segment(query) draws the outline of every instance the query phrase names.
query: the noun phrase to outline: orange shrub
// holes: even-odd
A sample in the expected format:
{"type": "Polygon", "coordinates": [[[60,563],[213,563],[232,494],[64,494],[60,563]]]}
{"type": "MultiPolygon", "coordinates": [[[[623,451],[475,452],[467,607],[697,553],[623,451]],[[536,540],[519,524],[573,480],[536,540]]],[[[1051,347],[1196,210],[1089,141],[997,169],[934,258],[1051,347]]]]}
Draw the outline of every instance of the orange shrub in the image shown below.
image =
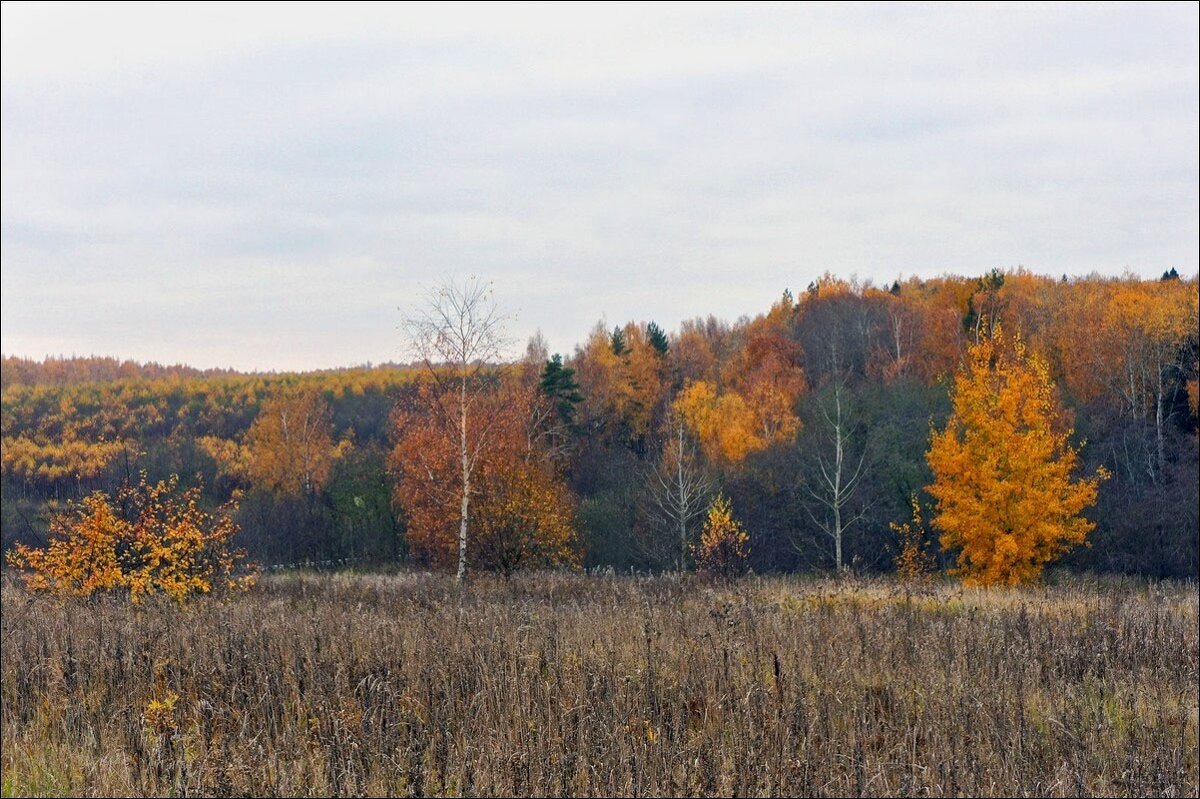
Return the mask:
{"type": "Polygon", "coordinates": [[[231,548],[232,539],[239,529],[232,519],[233,503],[212,514],[197,506],[200,490],[197,486],[178,493],[178,476],[150,485],[144,475],[137,486],[124,486],[113,499],[98,490],[67,513],[52,520],[50,543],[42,549],[19,544],[6,556],[11,565],[24,571],[23,582],[31,590],[86,597],[100,591],[127,595],[134,603],[149,595],[163,593],[180,602],[195,594],[204,594],[221,589],[244,589],[254,583],[254,573],[239,566],[246,553],[231,548]]]}

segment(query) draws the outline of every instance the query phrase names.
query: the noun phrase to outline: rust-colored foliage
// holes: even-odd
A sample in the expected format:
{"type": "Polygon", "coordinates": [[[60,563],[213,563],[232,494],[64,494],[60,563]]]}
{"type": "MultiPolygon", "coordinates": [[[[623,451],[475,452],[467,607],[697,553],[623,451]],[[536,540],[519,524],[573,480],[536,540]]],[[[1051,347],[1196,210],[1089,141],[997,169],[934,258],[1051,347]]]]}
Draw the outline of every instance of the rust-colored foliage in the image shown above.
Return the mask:
{"type": "Polygon", "coordinates": [[[1060,310],[1052,334],[1067,387],[1083,400],[1106,396],[1124,412],[1136,418],[1151,419],[1161,407],[1167,374],[1181,365],[1178,356],[1196,343],[1199,309],[1195,284],[1178,281],[1150,282],[1128,279],[1079,283],[1060,310]]]}
{"type": "Polygon", "coordinates": [[[735,382],[751,410],[760,435],[768,442],[790,441],[800,429],[800,422],[795,413],[796,401],[808,388],[802,365],[802,350],[798,343],[777,332],[763,332],[749,338],[741,354],[740,372],[735,382]]]}
{"type": "Polygon", "coordinates": [[[246,553],[232,548],[232,539],[239,529],[232,519],[235,507],[230,503],[214,515],[198,507],[199,487],[178,491],[178,476],[150,485],[144,475],[137,486],[123,486],[114,499],[99,491],[83,499],[70,513],[52,520],[50,542],[44,549],[18,544],[8,555],[9,564],[24,571],[23,582],[31,590],[86,597],[98,592],[125,594],[135,603],[147,596],[161,593],[181,602],[195,594],[250,587],[256,575],[240,567],[246,553]]]}
{"type": "Polygon", "coordinates": [[[745,571],[749,550],[749,536],[742,524],[733,517],[730,500],[720,493],[710,505],[698,545],[694,545],[693,553],[698,570],[728,576],[745,571]]]}
{"type": "Polygon", "coordinates": [[[698,380],[691,383],[676,396],[674,410],[696,437],[704,454],[711,462],[733,465],[740,463],[749,455],[775,444],[792,441],[801,427],[795,411],[796,400],[808,389],[801,363],[802,353],[799,344],[782,334],[781,312],[777,304],[772,314],[756,322],[743,349],[723,370],[727,387],[720,389],[715,381],[698,380]]]}
{"type": "Polygon", "coordinates": [[[566,486],[543,465],[526,459],[509,457],[487,464],[480,477],[483,485],[476,512],[477,523],[475,547],[478,555],[474,563],[509,574],[526,566],[578,566],[576,535],[572,523],[573,504],[566,486]]]}
{"type": "MultiPolygon", "coordinates": [[[[478,429],[477,468],[473,482],[468,551],[471,567],[498,570],[507,573],[527,567],[578,565],[577,541],[572,523],[573,503],[567,487],[557,472],[533,421],[545,415],[535,413],[535,404],[542,399],[535,381],[513,380],[491,391],[477,395],[478,418],[487,420],[487,427],[478,429]]],[[[407,521],[407,541],[416,559],[440,567],[450,567],[456,562],[460,517],[458,443],[444,425],[437,425],[434,414],[411,411],[398,413],[394,420],[397,442],[390,461],[398,479],[394,496],[407,521]]],[[[421,391],[432,392],[437,389],[424,385],[421,391]]]]}
{"type": "Polygon", "coordinates": [[[955,379],[953,412],[944,431],[933,433],[927,458],[935,479],[929,490],[939,504],[932,524],[942,532],[940,542],[945,549],[959,549],[957,572],[970,584],[1020,584],[1037,578],[1046,564],[1084,540],[1095,525],[1079,514],[1096,500],[1098,483],[1107,475],[1102,468],[1095,477],[1078,480],[1072,478],[1078,460],[1044,359],[1028,352],[1019,337],[1008,338],[997,323],[991,335],[969,348],[967,366],[955,379]]]}
{"type": "MultiPolygon", "coordinates": [[[[870,462],[905,471],[903,494],[911,488],[914,441],[892,433],[942,404],[943,390],[966,360],[967,345],[991,327],[992,315],[1046,361],[1065,402],[1093,440],[1094,456],[1121,476],[1104,503],[1107,549],[1080,559],[1080,567],[1159,570],[1182,576],[1195,570],[1194,536],[1188,536],[1195,481],[1197,315],[1200,311],[1196,280],[1038,276],[1019,269],[977,277],[903,278],[884,288],[824,276],[794,298],[789,294],[756,317],[725,323],[711,316],[681,322],[665,346],[648,325],[605,323],[561,365],[574,371],[582,398],[569,421],[550,405],[539,411],[560,426],[543,430],[533,449],[554,450],[551,470],[567,472],[591,539],[617,564],[641,558],[620,543],[642,538],[634,508],[641,499],[636,480],[616,481],[634,464],[653,459],[668,418],[684,417],[707,467],[781,497],[786,462],[817,443],[820,431],[797,431],[797,410],[820,410],[803,392],[843,375],[863,392],[860,403],[870,462]]],[[[0,458],[6,518],[4,544],[36,541],[60,503],[112,487],[143,464],[158,463],[168,472],[208,474],[205,499],[217,503],[238,486],[279,492],[244,517],[255,546],[284,548],[272,530],[306,505],[313,548],[320,537],[331,555],[356,548],[344,511],[359,493],[352,482],[381,479],[376,448],[383,447],[387,410],[413,400],[419,378],[454,384],[455,367],[435,356],[432,370],[390,365],[302,374],[235,374],[96,359],[3,359],[0,458]],[[285,445],[279,408],[302,393],[330,404],[339,430],[353,423],[362,471],[326,467],[338,438],[323,436],[311,469],[285,445]],[[333,488],[329,509],[313,500],[333,488]]],[[[461,437],[460,393],[417,409],[405,473],[423,470],[428,495],[466,485],[470,506],[484,488],[462,478],[463,457],[420,442],[419,425],[447,427],[461,437]]],[[[469,387],[486,393],[521,369],[541,370],[547,353],[544,346],[528,364],[516,366],[499,357],[472,360],[469,387]]],[[[433,535],[449,512],[467,515],[460,494],[432,503],[404,502],[411,529],[433,535]]],[[[788,536],[773,536],[768,545],[756,544],[756,566],[806,566],[809,557],[780,548],[788,536]]],[[[468,445],[473,450],[492,413],[491,399],[468,397],[468,445]]],[[[773,502],[761,512],[777,530],[801,533],[802,522],[783,518],[785,504],[773,502]]],[[[861,499],[877,511],[892,502],[878,486],[861,499]]],[[[395,530],[380,516],[379,534],[392,542],[395,530]]],[[[873,522],[908,516],[889,509],[873,522]]]]}
{"type": "MultiPolygon", "coordinates": [[[[454,440],[434,414],[406,407],[397,410],[392,421],[396,443],[389,460],[391,469],[397,478],[393,500],[406,521],[406,539],[412,555],[418,560],[440,567],[451,567],[457,558],[458,525],[460,512],[458,492],[461,487],[457,449],[454,440]]],[[[420,394],[427,397],[435,390],[428,384],[420,386],[420,394]]]]}
{"type": "Polygon", "coordinates": [[[961,362],[966,336],[962,322],[974,287],[964,279],[937,278],[928,280],[911,280],[903,286],[901,295],[910,305],[919,320],[919,335],[915,349],[918,354],[911,365],[911,371],[927,382],[934,382],[946,375],[952,374],[961,362]]]}
{"type": "Polygon", "coordinates": [[[670,359],[676,376],[684,382],[696,380],[715,380],[719,370],[720,358],[731,337],[730,327],[713,316],[706,319],[684,320],[669,352],[670,359]]]}

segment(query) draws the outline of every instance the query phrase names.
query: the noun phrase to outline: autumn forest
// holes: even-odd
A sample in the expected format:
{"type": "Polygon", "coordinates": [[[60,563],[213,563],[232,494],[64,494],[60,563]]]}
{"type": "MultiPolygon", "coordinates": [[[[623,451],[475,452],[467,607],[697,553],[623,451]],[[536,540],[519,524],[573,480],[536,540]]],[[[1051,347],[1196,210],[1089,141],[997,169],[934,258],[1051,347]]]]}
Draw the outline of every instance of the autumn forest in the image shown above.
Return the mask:
{"type": "Polygon", "coordinates": [[[825,276],[747,319],[695,318],[670,331],[652,320],[601,321],[573,352],[554,352],[537,332],[521,347],[500,286],[476,279],[443,282],[399,311],[396,346],[405,363],[305,373],[245,374],[95,357],[3,361],[3,613],[0,617],[0,768],[3,795],[614,796],[1195,795],[1198,782],[1197,278],[1052,278],[1016,271],[871,285],[825,276]]]}
{"type": "MultiPolygon", "coordinates": [[[[1197,281],[1169,272],[1160,279],[1052,277],[998,269],[978,277],[911,278],[879,287],[826,275],[746,319],[695,318],[670,331],[651,320],[598,321],[590,337],[567,353],[552,352],[536,333],[515,361],[482,350],[457,366],[437,350],[407,363],[305,373],[242,374],[89,357],[3,360],[3,546],[44,547],[55,522],[97,491],[115,497],[123,486],[177,479],[203,509],[226,512],[239,529],[235,543],[262,567],[407,564],[420,569],[500,572],[553,568],[650,572],[690,570],[877,574],[906,569],[954,571],[983,582],[1027,582],[1047,564],[1070,571],[1195,579],[1200,563],[1197,534],[1197,281]],[[979,529],[987,508],[971,506],[961,485],[997,482],[996,454],[1053,462],[1055,486],[1007,512],[1004,524],[1029,530],[1057,512],[1062,518],[1039,542],[1016,540],[1008,557],[979,529]],[[1002,428],[1009,415],[1024,430],[1036,429],[1045,447],[1032,455],[1002,428]],[[462,488],[469,459],[469,526],[462,488]]],[[[495,285],[494,333],[511,341],[519,331],[502,313],[507,286],[495,285]]],[[[421,343],[429,330],[405,324],[395,342],[398,355],[421,343]]]]}

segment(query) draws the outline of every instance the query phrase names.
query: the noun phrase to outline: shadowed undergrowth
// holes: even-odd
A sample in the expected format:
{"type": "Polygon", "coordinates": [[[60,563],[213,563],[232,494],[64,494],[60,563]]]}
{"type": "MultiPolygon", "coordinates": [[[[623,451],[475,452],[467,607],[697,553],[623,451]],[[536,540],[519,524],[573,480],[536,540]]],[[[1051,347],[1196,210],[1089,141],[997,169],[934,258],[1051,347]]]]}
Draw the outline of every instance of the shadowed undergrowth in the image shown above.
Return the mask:
{"type": "Polygon", "coordinates": [[[528,574],[508,583],[481,578],[463,592],[441,576],[404,574],[391,576],[275,575],[247,594],[180,609],[170,605],[133,606],[109,600],[87,603],[32,596],[8,581],[3,585],[2,757],[4,794],[213,794],[930,795],[1158,794],[1197,794],[1198,619],[1196,587],[1108,583],[997,591],[944,588],[909,597],[889,583],[837,583],[761,577],[721,585],[675,579],[528,574]]]}

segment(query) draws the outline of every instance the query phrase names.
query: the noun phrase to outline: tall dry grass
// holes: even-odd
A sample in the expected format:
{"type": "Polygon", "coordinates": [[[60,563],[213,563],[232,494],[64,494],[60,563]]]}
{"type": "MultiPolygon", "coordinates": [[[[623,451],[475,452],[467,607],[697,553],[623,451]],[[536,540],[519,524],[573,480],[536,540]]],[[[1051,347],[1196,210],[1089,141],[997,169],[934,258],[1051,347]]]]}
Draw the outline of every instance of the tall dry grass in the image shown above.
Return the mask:
{"type": "Polygon", "coordinates": [[[3,585],[2,678],[3,792],[9,794],[343,795],[378,794],[709,795],[1197,795],[1198,620],[1196,587],[1107,583],[1012,591],[942,589],[909,597],[885,583],[837,584],[768,577],[721,585],[674,579],[541,575],[503,583],[483,579],[462,591],[438,576],[309,576],[271,576],[250,594],[185,608],[57,601],[3,585]]]}

